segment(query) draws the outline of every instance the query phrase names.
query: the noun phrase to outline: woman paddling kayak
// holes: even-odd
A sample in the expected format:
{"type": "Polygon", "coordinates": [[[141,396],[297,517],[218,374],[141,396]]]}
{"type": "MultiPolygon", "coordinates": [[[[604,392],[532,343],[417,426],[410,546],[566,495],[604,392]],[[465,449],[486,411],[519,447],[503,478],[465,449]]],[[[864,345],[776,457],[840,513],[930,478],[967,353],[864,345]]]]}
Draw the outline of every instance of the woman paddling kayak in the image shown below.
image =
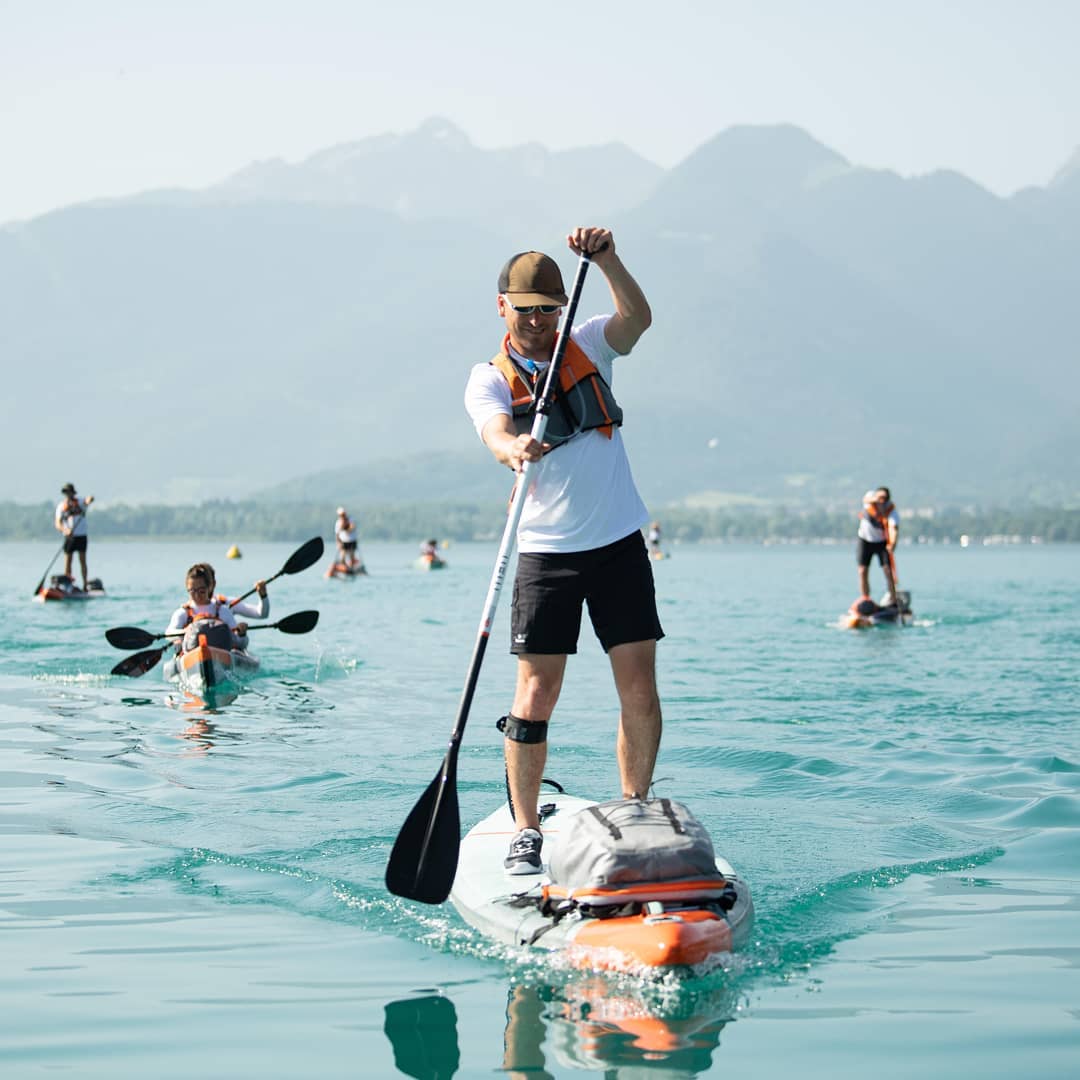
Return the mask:
{"type": "Polygon", "coordinates": [[[164,673],[167,679],[176,682],[188,692],[202,696],[233,681],[237,675],[250,674],[258,669],[259,661],[247,652],[247,622],[236,622],[235,613],[255,618],[264,618],[270,612],[265,580],[254,583],[259,599],[258,604],[248,604],[212,593],[217,579],[209,563],[197,563],[186,574],[186,586],[190,600],[173,613],[166,634],[185,633],[177,639],[177,655],[165,665],[164,673]]]}
{"type": "Polygon", "coordinates": [[[165,633],[171,634],[180,631],[199,619],[213,619],[220,620],[233,631],[234,648],[246,649],[248,642],[246,622],[236,622],[236,616],[261,619],[269,617],[270,605],[265,580],[256,581],[254,587],[258,596],[258,604],[253,604],[229,599],[223,595],[214,595],[213,591],[216,585],[216,577],[213,567],[208,563],[196,563],[188,570],[185,581],[186,590],[190,598],[188,602],[174,611],[165,633]]]}

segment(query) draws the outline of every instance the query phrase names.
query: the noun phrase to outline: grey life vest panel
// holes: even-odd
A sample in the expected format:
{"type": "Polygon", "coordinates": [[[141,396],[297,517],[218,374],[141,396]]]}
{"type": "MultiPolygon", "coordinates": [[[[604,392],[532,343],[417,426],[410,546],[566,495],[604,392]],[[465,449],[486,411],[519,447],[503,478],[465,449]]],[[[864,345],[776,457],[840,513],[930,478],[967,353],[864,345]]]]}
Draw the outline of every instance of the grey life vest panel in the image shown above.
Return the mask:
{"type": "Polygon", "coordinates": [[[200,636],[204,637],[207,645],[229,651],[235,647],[233,635],[231,628],[221,621],[207,616],[197,616],[195,621],[188,625],[185,631],[183,641],[183,651],[188,651],[198,647],[200,636]]]}

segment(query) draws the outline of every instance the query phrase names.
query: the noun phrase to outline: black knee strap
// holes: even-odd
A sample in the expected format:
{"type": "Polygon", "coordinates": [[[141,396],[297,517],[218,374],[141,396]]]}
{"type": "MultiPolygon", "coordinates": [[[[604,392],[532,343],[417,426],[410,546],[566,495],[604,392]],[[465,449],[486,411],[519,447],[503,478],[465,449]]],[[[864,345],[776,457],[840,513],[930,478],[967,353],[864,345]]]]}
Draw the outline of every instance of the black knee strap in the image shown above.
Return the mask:
{"type": "Polygon", "coordinates": [[[496,724],[497,729],[504,734],[506,738],[519,743],[533,744],[546,742],[548,722],[530,722],[517,717],[511,713],[500,718],[496,724]]]}

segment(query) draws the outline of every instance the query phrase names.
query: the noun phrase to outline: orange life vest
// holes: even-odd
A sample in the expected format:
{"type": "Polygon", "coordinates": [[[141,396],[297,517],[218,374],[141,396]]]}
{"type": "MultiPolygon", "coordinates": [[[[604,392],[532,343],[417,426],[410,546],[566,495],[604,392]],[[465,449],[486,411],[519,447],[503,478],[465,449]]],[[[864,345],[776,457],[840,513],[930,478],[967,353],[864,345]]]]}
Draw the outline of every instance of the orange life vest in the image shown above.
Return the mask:
{"type": "Polygon", "coordinates": [[[198,618],[218,618],[222,606],[228,606],[228,601],[226,596],[220,594],[211,598],[211,602],[217,605],[213,614],[200,614],[196,617],[195,606],[188,602],[183,605],[184,610],[188,613],[188,624],[192,623],[198,618]]]}
{"type": "Polygon", "coordinates": [[[865,519],[874,527],[880,529],[888,536],[888,518],[895,508],[893,503],[889,502],[879,514],[876,503],[865,506],[858,516],[865,519]]]}
{"type": "MultiPolygon", "coordinates": [[[[609,386],[587,355],[572,339],[568,339],[559,371],[559,385],[548,420],[545,439],[554,449],[581,432],[598,429],[610,440],[615,426],[622,426],[623,412],[615,400],[609,386]]],[[[491,362],[502,374],[510,386],[514,425],[519,434],[530,431],[547,372],[529,372],[511,357],[508,333],[504,338],[502,350],[491,362]]]]}

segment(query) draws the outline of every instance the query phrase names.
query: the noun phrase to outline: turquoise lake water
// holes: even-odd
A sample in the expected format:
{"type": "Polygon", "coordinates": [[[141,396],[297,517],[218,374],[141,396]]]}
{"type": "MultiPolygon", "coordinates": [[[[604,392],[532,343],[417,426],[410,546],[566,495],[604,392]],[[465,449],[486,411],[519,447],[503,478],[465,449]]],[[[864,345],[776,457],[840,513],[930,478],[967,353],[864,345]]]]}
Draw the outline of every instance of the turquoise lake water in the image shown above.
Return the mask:
{"type": "MultiPolygon", "coordinates": [[[[1080,555],[1076,547],[901,548],[898,565],[919,620],[911,628],[840,631],[835,621],[856,593],[853,547],[680,546],[655,569],[666,638],[658,651],[665,726],[657,790],[688,802],[753,890],[758,914],[752,941],[724,970],[695,981],[657,984],[570,972],[548,958],[491,945],[446,906],[429,908],[392,898],[382,886],[385,861],[401,823],[438,768],[455,716],[495,555],[495,545],[455,545],[444,573],[412,570],[415,545],[364,545],[370,578],[327,582],[318,567],[272,584],[273,617],[317,607],[321,623],[308,636],[252,635],[264,669],[239,698],[215,713],[183,707],[155,670],[134,681],[106,674],[121,656],[102,636],[111,625],[164,629],[190,563],[209,557],[232,596],[280,568],[297,544],[245,544],[239,563],[204,545],[91,541],[91,566],[111,595],[85,604],[32,604],[30,594],[56,546],[5,543],[0,564],[0,1070],[5,1077],[592,1077],[627,1080],[723,1075],[825,1077],[1074,1077],[1080,1070],[1080,555]]],[[[616,795],[614,694],[605,657],[585,631],[552,726],[548,773],[575,794],[602,799],[616,795]]],[[[458,790],[465,827],[492,811],[503,796],[500,737],[492,725],[508,707],[515,663],[506,651],[509,587],[502,602],[460,754],[458,790]]]]}

